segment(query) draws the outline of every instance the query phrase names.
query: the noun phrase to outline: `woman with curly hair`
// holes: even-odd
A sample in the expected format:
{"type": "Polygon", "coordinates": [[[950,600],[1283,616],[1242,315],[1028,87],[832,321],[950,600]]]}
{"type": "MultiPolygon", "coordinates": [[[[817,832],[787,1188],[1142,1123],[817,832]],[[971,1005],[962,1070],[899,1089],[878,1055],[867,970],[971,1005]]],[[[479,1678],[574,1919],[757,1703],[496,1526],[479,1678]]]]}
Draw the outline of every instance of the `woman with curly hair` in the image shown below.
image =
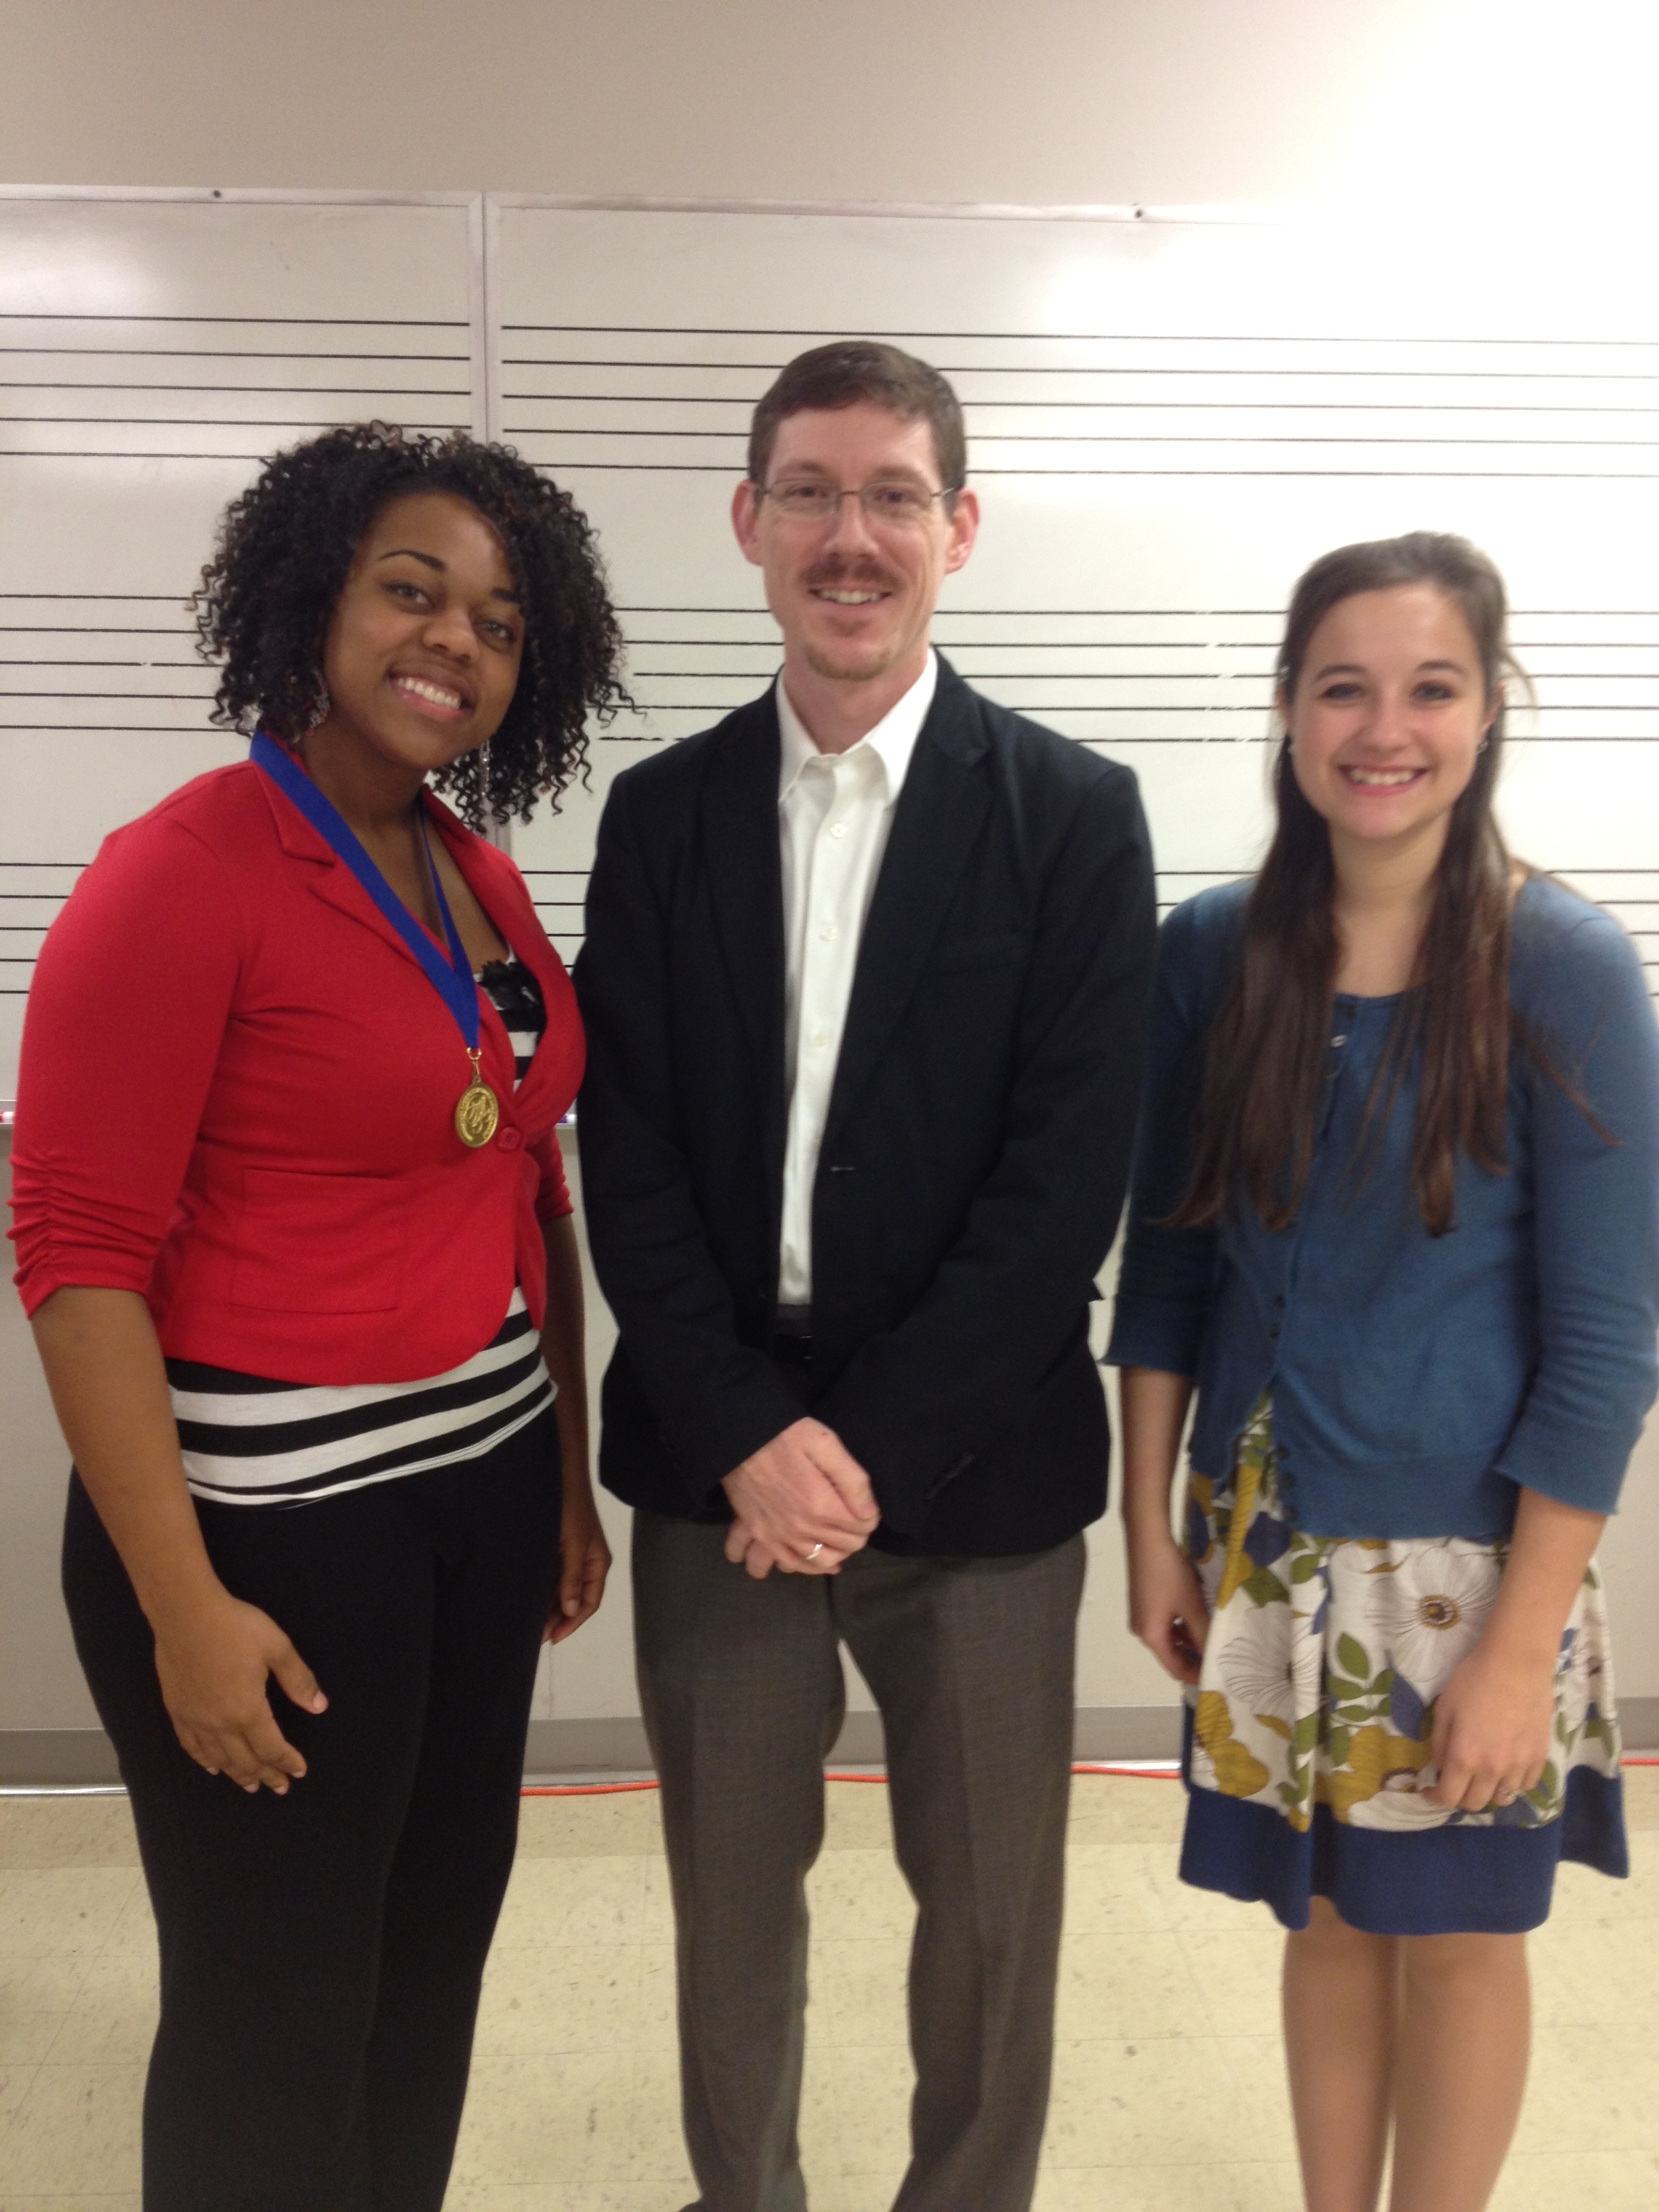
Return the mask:
{"type": "Polygon", "coordinates": [[[224,661],[216,720],[256,729],[252,761],[203,775],[106,841],[46,940],[27,1017],[15,1154],[17,1274],[74,1462],[63,1556],[65,1592],[82,1661],[129,1789],[160,1937],[161,2007],[143,2114],[146,2212],[438,2212],[459,2127],[481,1975],[514,1854],[524,1739],[539,1644],[569,1635],[599,1604],[609,1561],[587,1476],[580,1267],[555,1128],[577,1089],[584,1050],[571,988],[515,868],[477,830],[563,788],[583,760],[586,718],[621,702],[620,639],[588,526],[568,497],[505,448],[370,426],[334,431],[276,459],[229,510],[198,599],[203,651],[224,661]]]}
{"type": "Polygon", "coordinates": [[[1480,2212],[1515,2126],[1528,2059],[1526,1932],[1545,1919],[1559,1860],[1627,1871],[1607,1617],[1592,1553],[1654,1393],[1659,1304],[1659,1038],[1637,952],[1613,919],[1508,855],[1492,811],[1510,660],[1502,579],[1462,538],[1419,533],[1328,554],[1297,584],[1278,664],[1277,830],[1259,875],[1190,898],[1164,925],[1150,1077],[1110,1358],[1121,1370],[1131,1626],[1188,1692],[1187,1881],[1269,1905],[1286,1928],[1283,2027],[1309,2212],[1372,2212],[1392,2142],[1391,2212],[1480,2212]],[[1170,1488],[1194,1391],[1184,1547],[1170,1533],[1170,1488]]]}

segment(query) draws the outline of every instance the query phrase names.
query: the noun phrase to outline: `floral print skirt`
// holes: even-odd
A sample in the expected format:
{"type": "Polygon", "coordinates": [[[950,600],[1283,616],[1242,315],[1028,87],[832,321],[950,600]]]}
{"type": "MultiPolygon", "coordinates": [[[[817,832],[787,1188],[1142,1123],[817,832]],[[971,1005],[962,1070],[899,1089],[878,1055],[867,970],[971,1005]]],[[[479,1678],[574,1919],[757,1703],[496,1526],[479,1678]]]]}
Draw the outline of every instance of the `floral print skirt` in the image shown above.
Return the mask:
{"type": "Polygon", "coordinates": [[[1188,1698],[1185,1771],[1190,1793],[1181,1875],[1196,1885],[1267,1903],[1288,1928],[1306,1926],[1310,1894],[1328,1896],[1350,1926],[1380,1934],[1522,1931],[1547,1917],[1556,1864],[1565,1856],[1620,1876],[1628,1871],[1621,1797],[1620,1742],[1602,1586],[1594,1564],[1587,1571],[1562,1640],[1556,1671],[1554,1741],[1539,1785],[1509,1808],[1475,1814],[1444,1810],[1421,1795],[1437,1777],[1430,1750],[1436,1697],[1486,1628],[1503,1575],[1506,1545],[1459,1539],[1319,1539],[1295,1528],[1280,1507],[1269,1401],[1263,1397],[1248,1421],[1228,1482],[1190,1476],[1186,1542],[1209,1600],[1211,1618],[1200,1684],[1188,1698]]]}

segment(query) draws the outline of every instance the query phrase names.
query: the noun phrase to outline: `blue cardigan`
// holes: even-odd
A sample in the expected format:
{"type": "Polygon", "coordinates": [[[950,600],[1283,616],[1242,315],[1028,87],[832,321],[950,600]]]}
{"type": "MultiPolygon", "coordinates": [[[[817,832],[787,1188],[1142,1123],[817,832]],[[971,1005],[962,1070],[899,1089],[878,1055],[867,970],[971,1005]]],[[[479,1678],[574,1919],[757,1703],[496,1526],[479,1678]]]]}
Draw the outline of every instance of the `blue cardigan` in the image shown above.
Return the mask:
{"type": "Polygon", "coordinates": [[[1308,1533],[1334,1537],[1500,1536],[1510,1528],[1520,1485],[1594,1511],[1612,1511],[1659,1371],[1659,1035],[1635,950],[1611,918],[1547,878],[1529,878],[1514,903],[1510,1001],[1618,1141],[1608,1144],[1559,1087],[1517,1048],[1510,1085],[1504,1175],[1458,1161],[1454,1230],[1436,1240],[1423,1228],[1409,1185],[1417,1078],[1409,1072],[1369,1177],[1356,1190],[1349,1170],[1396,999],[1337,998],[1311,1176],[1295,1223],[1270,1234],[1245,1201],[1216,1229],[1160,1226],[1184,1194],[1206,1037],[1237,956],[1249,884],[1202,892],[1169,915],[1161,935],[1154,1030],[1127,1237],[1108,1361],[1196,1377],[1199,1398],[1189,1458],[1201,1474],[1224,1477],[1250,1407],[1270,1389],[1286,1511],[1308,1533]]]}

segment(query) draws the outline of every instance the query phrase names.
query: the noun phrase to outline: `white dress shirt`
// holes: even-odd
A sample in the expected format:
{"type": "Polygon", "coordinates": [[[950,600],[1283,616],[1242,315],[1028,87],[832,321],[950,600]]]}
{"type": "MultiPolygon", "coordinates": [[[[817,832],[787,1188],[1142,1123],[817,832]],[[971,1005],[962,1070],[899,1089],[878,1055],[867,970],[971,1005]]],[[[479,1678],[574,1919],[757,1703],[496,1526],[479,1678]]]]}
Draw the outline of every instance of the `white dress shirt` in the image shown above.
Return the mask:
{"type": "Polygon", "coordinates": [[[777,699],[781,740],[779,806],[786,948],[786,1067],[788,1098],[778,1296],[781,1305],[808,1306],[811,1295],[811,1214],[814,1182],[863,929],[898,798],[937,684],[937,659],[931,651],[922,675],[866,737],[842,754],[821,753],[796,714],[780,676],[777,699]]]}

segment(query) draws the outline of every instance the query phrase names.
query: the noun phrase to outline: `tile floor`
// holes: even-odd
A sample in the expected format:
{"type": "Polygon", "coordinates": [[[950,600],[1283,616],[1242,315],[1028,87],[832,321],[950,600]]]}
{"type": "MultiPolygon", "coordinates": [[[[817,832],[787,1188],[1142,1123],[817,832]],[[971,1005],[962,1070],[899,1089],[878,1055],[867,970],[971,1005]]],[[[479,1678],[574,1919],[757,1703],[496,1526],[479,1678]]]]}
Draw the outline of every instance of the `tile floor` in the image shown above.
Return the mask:
{"type": "MultiPolygon", "coordinates": [[[[1040,2212],[1294,2212],[1300,2202],[1276,2039],[1276,1937],[1264,1911],[1182,1888],[1173,1872],[1182,1792],[1170,1782],[1084,1777],[1075,1784],[1055,2089],[1037,2202],[1040,2212]]],[[[519,1857],[485,1987],[471,2094],[447,2212],[677,2212],[691,2195],[677,2127],[670,1916],[653,1794],[527,1802],[519,1857]]],[[[138,2212],[137,2118],[154,2000],[153,1939],[125,1805],[120,1799],[0,1799],[0,2212],[138,2212]]],[[[1659,2184],[1659,1769],[1630,1774],[1636,1876],[1623,1887],[1571,1868],[1561,1878],[1556,1916],[1534,1942],[1538,2047],[1528,2105],[1492,2212],[1655,2212],[1659,2184]]],[[[802,2137],[814,2212],[884,2212],[901,2171],[909,2073],[901,1994],[910,1905],[890,1859],[881,1787],[832,1784],[830,1842],[813,1880],[813,1996],[802,2137]]]]}

